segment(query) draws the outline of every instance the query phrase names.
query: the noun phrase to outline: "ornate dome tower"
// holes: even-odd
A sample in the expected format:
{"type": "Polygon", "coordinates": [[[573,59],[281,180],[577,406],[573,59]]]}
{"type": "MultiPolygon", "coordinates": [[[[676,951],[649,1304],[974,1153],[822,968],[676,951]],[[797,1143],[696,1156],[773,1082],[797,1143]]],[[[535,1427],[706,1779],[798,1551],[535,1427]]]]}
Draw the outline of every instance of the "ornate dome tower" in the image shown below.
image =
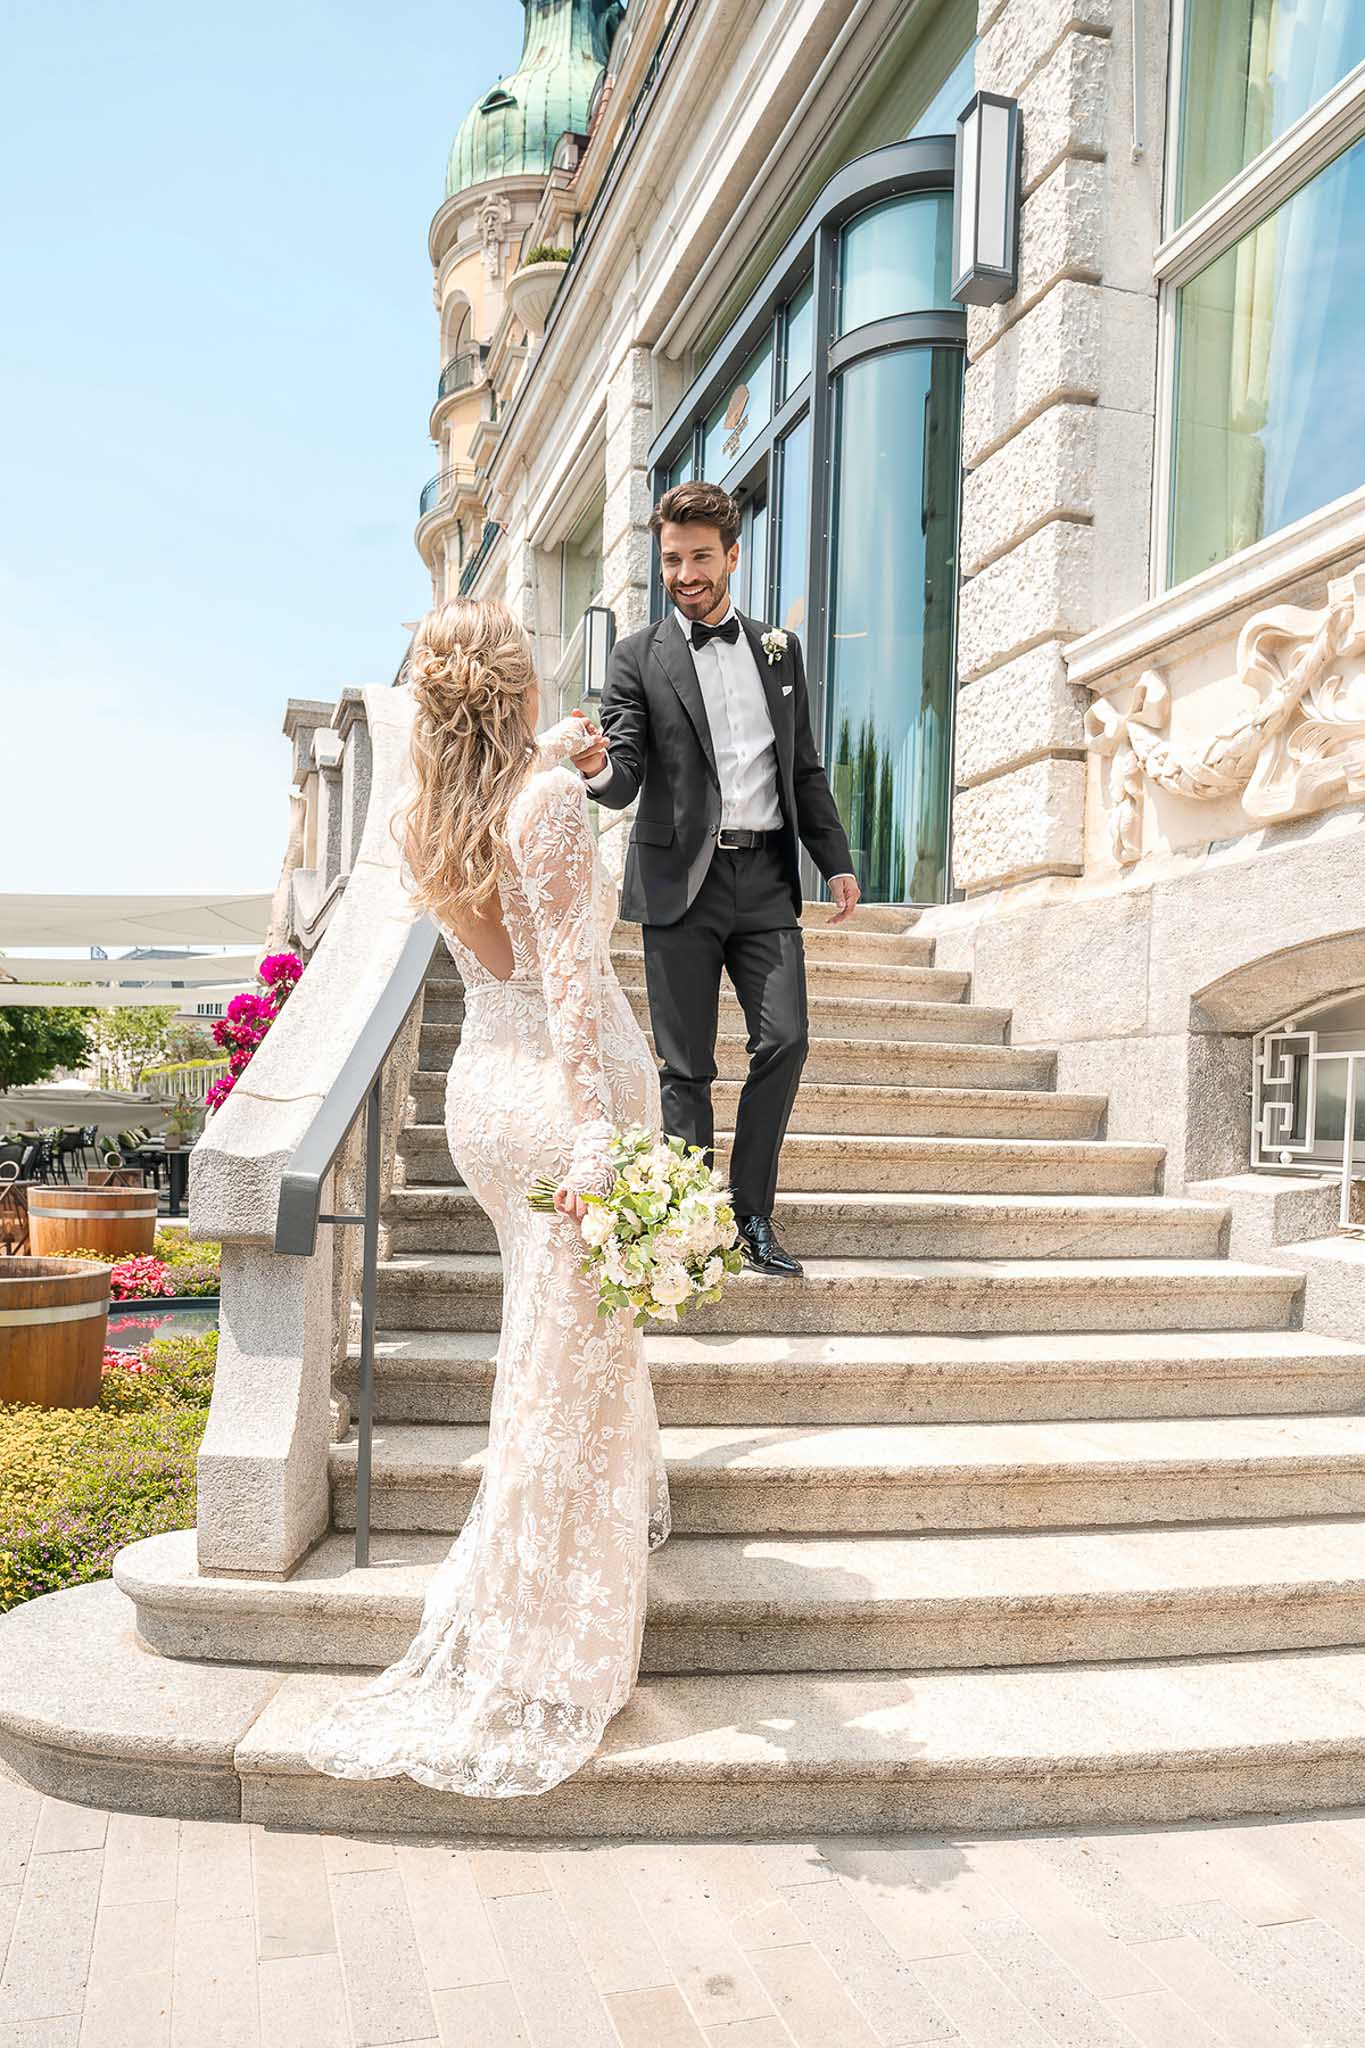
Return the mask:
{"type": "Polygon", "coordinates": [[[525,15],[524,47],[517,71],[497,83],[470,109],[455,136],[448,163],[447,195],[451,197],[473,185],[501,177],[548,172],[556,142],[568,130],[586,130],[589,101],[624,10],[615,0],[523,0],[525,15]]]}

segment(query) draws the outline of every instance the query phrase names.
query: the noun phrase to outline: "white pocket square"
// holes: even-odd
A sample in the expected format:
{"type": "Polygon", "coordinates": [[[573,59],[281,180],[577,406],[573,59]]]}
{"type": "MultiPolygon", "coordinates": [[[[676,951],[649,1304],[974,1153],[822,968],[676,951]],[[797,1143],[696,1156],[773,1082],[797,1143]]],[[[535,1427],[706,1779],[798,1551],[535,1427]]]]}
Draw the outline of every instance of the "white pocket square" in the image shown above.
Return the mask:
{"type": "Polygon", "coordinates": [[[792,684],[782,687],[782,693],[784,697],[792,694],[793,688],[792,684]]]}

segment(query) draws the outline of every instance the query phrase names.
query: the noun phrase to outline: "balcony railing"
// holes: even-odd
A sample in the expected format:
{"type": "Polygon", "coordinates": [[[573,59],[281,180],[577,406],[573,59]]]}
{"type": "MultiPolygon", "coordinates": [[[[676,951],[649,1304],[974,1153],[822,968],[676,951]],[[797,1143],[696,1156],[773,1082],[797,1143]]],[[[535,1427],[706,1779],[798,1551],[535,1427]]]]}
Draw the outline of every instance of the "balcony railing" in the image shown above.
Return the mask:
{"type": "Polygon", "coordinates": [[[498,522],[489,520],[485,522],[478,548],[465,565],[459,580],[459,594],[463,596],[470,593],[485,562],[500,534],[501,528],[498,522]]]}
{"type": "Polygon", "coordinates": [[[422,489],[419,500],[419,519],[424,517],[451,494],[456,475],[455,468],[447,468],[429,480],[422,489]]]}
{"type": "Polygon", "coordinates": [[[488,350],[484,344],[475,344],[461,349],[444,364],[438,380],[437,402],[455,393],[471,388],[481,377],[488,350]]]}

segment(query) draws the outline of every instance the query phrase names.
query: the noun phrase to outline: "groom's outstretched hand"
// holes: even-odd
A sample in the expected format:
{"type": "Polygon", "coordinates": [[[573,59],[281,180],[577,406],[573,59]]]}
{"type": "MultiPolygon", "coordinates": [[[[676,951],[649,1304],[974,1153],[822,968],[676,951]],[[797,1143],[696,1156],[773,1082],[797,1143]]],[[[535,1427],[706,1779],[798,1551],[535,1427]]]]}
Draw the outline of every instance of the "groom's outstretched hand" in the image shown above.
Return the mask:
{"type": "Polygon", "coordinates": [[[860,887],[855,877],[849,873],[832,878],[828,885],[831,898],[837,907],[836,912],[830,921],[832,925],[839,925],[851,915],[860,900],[860,887]]]}

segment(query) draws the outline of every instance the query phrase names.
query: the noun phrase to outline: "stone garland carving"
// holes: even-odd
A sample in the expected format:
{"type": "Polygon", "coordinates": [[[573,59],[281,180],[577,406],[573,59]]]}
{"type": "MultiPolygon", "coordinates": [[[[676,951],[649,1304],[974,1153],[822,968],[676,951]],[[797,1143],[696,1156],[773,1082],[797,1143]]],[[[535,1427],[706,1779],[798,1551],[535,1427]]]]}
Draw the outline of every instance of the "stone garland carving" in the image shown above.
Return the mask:
{"type": "Polygon", "coordinates": [[[1103,697],[1092,705],[1085,719],[1086,744],[1099,755],[1112,757],[1108,786],[1113,852],[1121,866],[1141,858],[1143,805],[1148,784],[1189,799],[1214,801],[1237,796],[1250,817],[1266,821],[1317,808],[1339,797],[1365,796],[1365,673],[1343,678],[1335,664],[1365,652],[1365,565],[1329,583],[1325,607],[1276,606],[1247,620],[1238,638],[1235,679],[1264,693],[1252,714],[1232,729],[1183,746],[1167,738],[1171,695],[1160,672],[1148,669],[1138,680],[1126,711],[1103,697]]]}

